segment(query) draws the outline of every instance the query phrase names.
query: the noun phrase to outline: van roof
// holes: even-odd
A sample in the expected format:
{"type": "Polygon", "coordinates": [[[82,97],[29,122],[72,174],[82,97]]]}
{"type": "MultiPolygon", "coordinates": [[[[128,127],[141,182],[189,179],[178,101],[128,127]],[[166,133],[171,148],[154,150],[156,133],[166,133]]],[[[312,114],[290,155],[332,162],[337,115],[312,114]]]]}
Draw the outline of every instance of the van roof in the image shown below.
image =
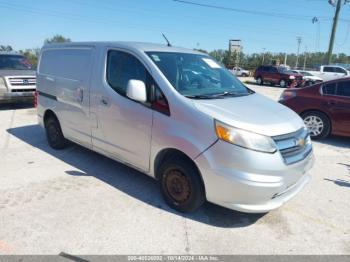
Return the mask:
{"type": "Polygon", "coordinates": [[[132,49],[146,52],[150,51],[159,52],[179,52],[184,53],[205,54],[198,51],[191,49],[184,48],[171,46],[168,46],[164,44],[149,43],[141,42],[116,41],[108,41],[106,42],[73,42],[63,43],[45,44],[43,49],[55,47],[55,48],[72,47],[86,46],[109,47],[115,47],[132,49]]]}

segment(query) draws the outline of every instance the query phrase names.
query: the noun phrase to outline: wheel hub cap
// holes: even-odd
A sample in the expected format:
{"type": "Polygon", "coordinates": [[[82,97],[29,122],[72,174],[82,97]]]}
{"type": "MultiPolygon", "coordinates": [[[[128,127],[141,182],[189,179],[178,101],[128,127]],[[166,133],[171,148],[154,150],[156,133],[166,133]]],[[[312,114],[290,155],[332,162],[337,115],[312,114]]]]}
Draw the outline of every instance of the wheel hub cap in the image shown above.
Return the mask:
{"type": "Polygon", "coordinates": [[[186,201],[189,197],[191,193],[190,184],[187,177],[180,171],[178,170],[173,170],[169,171],[166,177],[166,187],[169,194],[176,202],[182,203],[186,201]]]}
{"type": "Polygon", "coordinates": [[[324,128],[324,124],[321,118],[317,116],[309,116],[305,118],[304,121],[305,124],[308,129],[311,136],[317,136],[321,134],[324,128]]]}

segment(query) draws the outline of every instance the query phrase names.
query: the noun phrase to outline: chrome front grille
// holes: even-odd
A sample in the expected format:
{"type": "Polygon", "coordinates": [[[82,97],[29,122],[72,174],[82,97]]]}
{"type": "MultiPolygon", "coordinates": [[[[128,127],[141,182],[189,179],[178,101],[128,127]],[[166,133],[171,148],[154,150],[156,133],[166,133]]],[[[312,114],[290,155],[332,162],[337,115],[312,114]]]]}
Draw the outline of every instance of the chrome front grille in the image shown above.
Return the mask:
{"type": "Polygon", "coordinates": [[[307,129],[303,128],[295,132],[285,135],[277,136],[273,137],[279,151],[284,160],[285,164],[289,165],[304,160],[312,151],[311,140],[307,129]]]}
{"type": "Polygon", "coordinates": [[[9,82],[11,86],[35,86],[36,84],[36,78],[34,77],[9,77],[9,82]]]}

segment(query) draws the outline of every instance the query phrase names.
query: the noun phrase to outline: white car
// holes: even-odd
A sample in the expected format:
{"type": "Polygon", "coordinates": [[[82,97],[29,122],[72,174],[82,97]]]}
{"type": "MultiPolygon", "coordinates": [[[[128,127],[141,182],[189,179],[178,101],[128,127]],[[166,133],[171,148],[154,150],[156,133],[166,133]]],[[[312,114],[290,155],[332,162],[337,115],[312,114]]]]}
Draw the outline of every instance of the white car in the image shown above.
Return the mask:
{"type": "MultiPolygon", "coordinates": [[[[45,45],[42,50],[37,71],[38,83],[38,121],[45,129],[49,145],[56,149],[63,149],[69,140],[130,166],[158,180],[161,191],[167,203],[176,210],[186,212],[196,210],[206,200],[228,208],[248,212],[261,213],[277,208],[293,197],[308,183],[310,176],[308,172],[313,164],[312,146],[308,132],[301,118],[290,109],[251,90],[208,55],[193,50],[162,45],[130,42],[87,42],[45,45]]],[[[89,171],[92,176],[95,170],[89,171]]]]}
{"type": "Polygon", "coordinates": [[[292,70],[292,72],[303,75],[303,79],[304,81],[306,86],[316,84],[324,81],[323,80],[323,79],[317,76],[316,76],[309,72],[300,70],[292,70]]]}
{"type": "Polygon", "coordinates": [[[317,76],[323,79],[323,81],[328,81],[336,79],[345,77],[350,76],[350,71],[345,68],[341,66],[335,65],[322,65],[324,66],[320,66],[320,70],[318,71],[306,71],[308,72],[315,76],[317,76]]]}
{"type": "Polygon", "coordinates": [[[235,67],[231,70],[230,71],[236,76],[246,77],[250,76],[250,71],[248,70],[243,69],[239,67],[237,67],[239,68],[235,67]]]}

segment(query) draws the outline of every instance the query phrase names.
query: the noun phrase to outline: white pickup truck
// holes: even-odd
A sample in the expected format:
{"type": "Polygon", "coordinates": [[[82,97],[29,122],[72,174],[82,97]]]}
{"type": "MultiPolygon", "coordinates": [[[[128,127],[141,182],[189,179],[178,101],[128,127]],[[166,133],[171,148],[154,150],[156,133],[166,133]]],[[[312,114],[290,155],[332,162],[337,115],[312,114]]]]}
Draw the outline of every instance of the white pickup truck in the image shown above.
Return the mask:
{"type": "Polygon", "coordinates": [[[324,66],[320,66],[320,70],[318,71],[306,71],[308,72],[315,76],[317,76],[323,79],[323,81],[327,81],[331,80],[348,76],[350,76],[350,71],[347,69],[341,66],[335,65],[322,65],[324,66]]]}
{"type": "Polygon", "coordinates": [[[250,71],[239,67],[235,67],[230,70],[235,76],[240,77],[246,77],[250,76],[250,71]]]}

